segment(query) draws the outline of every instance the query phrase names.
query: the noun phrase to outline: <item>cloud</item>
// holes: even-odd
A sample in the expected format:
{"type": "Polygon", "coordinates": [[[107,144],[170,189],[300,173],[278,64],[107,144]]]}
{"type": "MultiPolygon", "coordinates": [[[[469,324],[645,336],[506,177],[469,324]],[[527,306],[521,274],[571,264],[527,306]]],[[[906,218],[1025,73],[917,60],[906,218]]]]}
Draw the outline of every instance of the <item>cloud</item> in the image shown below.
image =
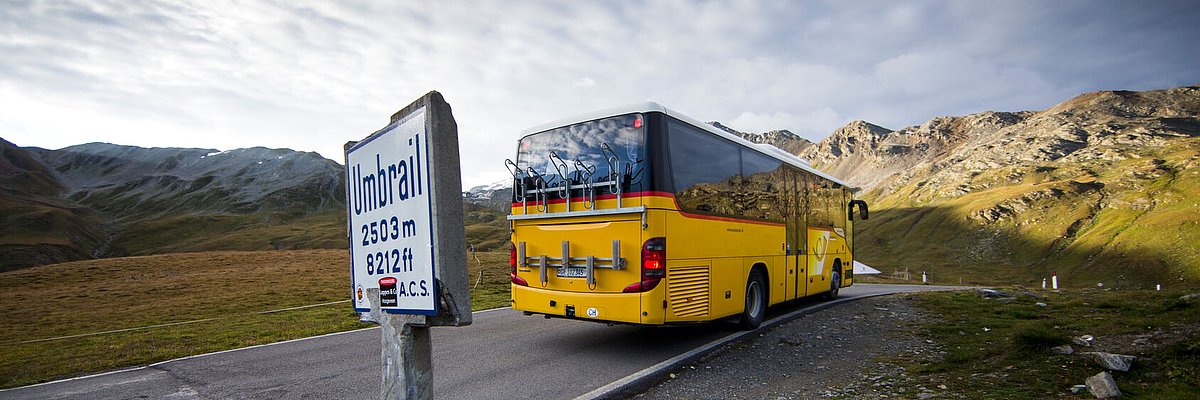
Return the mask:
{"type": "Polygon", "coordinates": [[[800,115],[781,112],[776,112],[768,114],[759,114],[749,111],[745,111],[726,123],[730,127],[744,132],[759,133],[775,130],[787,129],[812,141],[818,141],[846,122],[835,111],[829,108],[819,108],[800,115]]]}
{"type": "Polygon", "coordinates": [[[585,77],[575,81],[575,86],[587,88],[588,87],[592,87],[596,85],[596,82],[590,78],[585,77]]]}
{"type": "Polygon", "coordinates": [[[1200,60],[1183,50],[1200,40],[1200,29],[1190,20],[1200,9],[1192,2],[1160,2],[1148,5],[1083,1],[982,3],[960,2],[721,2],[659,1],[641,4],[618,2],[523,2],[518,6],[500,2],[135,2],[108,0],[9,3],[0,13],[0,135],[20,145],[59,147],[98,140],[132,145],[219,148],[263,146],[315,151],[340,162],[343,142],[357,140],[386,125],[388,116],[430,90],[439,90],[450,103],[459,126],[464,186],[490,183],[505,176],[502,163],[524,128],[582,112],[652,99],[702,120],[720,120],[742,130],[787,129],[817,139],[850,120],[862,119],[897,129],[938,116],[993,110],[1041,109],[1083,91],[1107,89],[1139,90],[1200,83],[1200,60]]]}

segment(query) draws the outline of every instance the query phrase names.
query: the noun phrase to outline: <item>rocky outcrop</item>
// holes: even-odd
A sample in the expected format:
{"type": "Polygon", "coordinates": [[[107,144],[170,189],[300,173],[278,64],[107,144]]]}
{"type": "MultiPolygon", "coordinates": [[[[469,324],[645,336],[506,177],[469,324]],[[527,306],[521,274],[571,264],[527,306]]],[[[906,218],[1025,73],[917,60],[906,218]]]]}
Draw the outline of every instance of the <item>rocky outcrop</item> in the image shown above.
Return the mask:
{"type": "MultiPolygon", "coordinates": [[[[1148,147],[1161,147],[1173,139],[1200,136],[1200,87],[1192,86],[1151,92],[1108,91],[1084,94],[1040,112],[984,112],[961,117],[937,117],[921,125],[893,131],[861,121],[851,122],[821,142],[799,154],[819,168],[843,178],[877,197],[887,197],[903,190],[918,203],[957,196],[995,185],[978,178],[990,171],[1019,166],[1050,168],[1073,165],[1111,163],[1136,157],[1148,147]]],[[[1007,182],[1019,182],[1027,172],[1020,171],[1004,177],[1007,182]]]]}
{"type": "Polygon", "coordinates": [[[935,273],[987,280],[995,275],[981,271],[1010,268],[1016,276],[1028,275],[1028,284],[1035,284],[1052,271],[1071,273],[1073,283],[1085,280],[1151,289],[1159,282],[1200,280],[1200,251],[1190,244],[1200,239],[1195,227],[1200,221],[1190,210],[1195,207],[1200,141],[1200,85],[1142,92],[1108,91],[1083,94],[1042,111],[986,112],[957,117],[936,117],[923,124],[893,131],[861,121],[852,122],[799,155],[815,165],[863,190],[858,194],[888,218],[861,225],[861,236],[875,242],[860,249],[863,259],[885,267],[919,263],[958,265],[935,273]],[[944,261],[936,261],[898,249],[923,249],[920,253],[948,255],[944,261]],[[964,274],[962,262],[980,271],[964,274]]]}

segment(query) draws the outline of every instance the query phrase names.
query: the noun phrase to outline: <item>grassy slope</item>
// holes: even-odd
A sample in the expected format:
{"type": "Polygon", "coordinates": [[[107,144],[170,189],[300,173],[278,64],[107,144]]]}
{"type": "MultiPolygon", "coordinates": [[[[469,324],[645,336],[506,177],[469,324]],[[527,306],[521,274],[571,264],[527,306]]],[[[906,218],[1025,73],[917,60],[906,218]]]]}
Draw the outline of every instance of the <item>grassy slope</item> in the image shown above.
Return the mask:
{"type": "MultiPolygon", "coordinates": [[[[112,242],[113,253],[125,255],[143,255],[206,251],[243,251],[289,249],[343,249],[347,247],[345,209],[331,209],[298,217],[276,213],[199,215],[173,215],[136,222],[124,227],[112,242]]],[[[481,251],[508,249],[508,226],[503,213],[488,208],[464,203],[465,237],[481,251]]],[[[13,239],[21,236],[4,234],[4,240],[13,239]]]]}
{"type": "Polygon", "coordinates": [[[91,252],[104,237],[94,216],[82,209],[29,197],[12,196],[6,193],[0,193],[0,259],[0,271],[12,270],[35,265],[89,257],[91,252]]]}
{"type": "Polygon", "coordinates": [[[326,249],[347,247],[345,215],[345,210],[327,210],[299,218],[282,218],[268,214],[183,215],[166,217],[137,223],[128,226],[114,241],[113,246],[126,254],[141,255],[218,250],[326,249]]]}
{"type": "Polygon", "coordinates": [[[859,259],[886,272],[907,267],[914,272],[929,271],[934,282],[1005,283],[1040,285],[1041,279],[1056,270],[1066,286],[1094,286],[1098,283],[1122,287],[1149,288],[1157,284],[1193,286],[1200,285],[1200,249],[1192,244],[1200,242],[1200,215],[1195,212],[1200,203],[1200,170],[1196,164],[1200,138],[1188,138],[1140,157],[1088,168],[1073,166],[1012,167],[990,171],[973,178],[973,192],[953,198],[923,202],[910,200],[918,190],[914,185],[880,199],[867,195],[875,208],[872,219],[856,225],[859,259]],[[991,209],[1001,216],[991,222],[978,216],[991,209]],[[1040,197],[1035,192],[1056,194],[1040,197]],[[1011,176],[1021,177],[1012,183],[1011,176]]]}
{"type": "Polygon", "coordinates": [[[464,218],[466,239],[469,244],[475,245],[476,249],[482,251],[502,250],[508,251],[510,244],[509,226],[506,218],[507,211],[502,212],[486,207],[464,202],[464,218]]]}
{"type": "Polygon", "coordinates": [[[1073,345],[1076,352],[1099,351],[1138,356],[1129,372],[1112,372],[1120,389],[1126,396],[1138,398],[1196,398],[1200,393],[1200,322],[1200,300],[1181,301],[1181,292],[1082,290],[1038,291],[1042,299],[1022,296],[1007,304],[978,296],[972,292],[925,293],[917,295],[924,307],[935,312],[939,320],[923,327],[923,335],[945,352],[936,360],[905,360],[905,354],[898,357],[918,379],[916,386],[936,387],[943,384],[959,398],[1092,398],[1086,394],[1074,396],[1067,389],[1104,370],[1082,355],[1053,355],[1049,347],[1071,343],[1071,338],[1087,334],[1095,337],[1095,348],[1073,345]]]}
{"type": "MultiPolygon", "coordinates": [[[[348,253],[344,250],[301,250],[295,251],[225,252],[186,253],[93,260],[58,264],[0,273],[0,341],[0,387],[10,387],[192,355],[372,326],[360,323],[349,303],[348,253]],[[29,343],[25,341],[207,319],[211,321],[29,343]],[[331,302],[335,304],[263,314],[259,312],[331,302]]],[[[467,260],[475,310],[509,306],[507,252],[479,253],[467,260]]]]}

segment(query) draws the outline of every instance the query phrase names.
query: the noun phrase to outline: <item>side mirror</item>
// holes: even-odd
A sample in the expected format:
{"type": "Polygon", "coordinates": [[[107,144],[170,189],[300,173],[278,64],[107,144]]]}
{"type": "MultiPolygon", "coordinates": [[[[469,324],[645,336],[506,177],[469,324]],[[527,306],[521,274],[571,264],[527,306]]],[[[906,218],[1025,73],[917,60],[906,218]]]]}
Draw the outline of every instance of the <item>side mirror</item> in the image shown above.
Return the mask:
{"type": "Polygon", "coordinates": [[[866,202],[862,200],[852,200],[849,202],[848,213],[848,219],[853,221],[854,217],[854,208],[856,205],[860,207],[859,213],[862,220],[867,220],[869,216],[869,212],[868,207],[866,202]]]}

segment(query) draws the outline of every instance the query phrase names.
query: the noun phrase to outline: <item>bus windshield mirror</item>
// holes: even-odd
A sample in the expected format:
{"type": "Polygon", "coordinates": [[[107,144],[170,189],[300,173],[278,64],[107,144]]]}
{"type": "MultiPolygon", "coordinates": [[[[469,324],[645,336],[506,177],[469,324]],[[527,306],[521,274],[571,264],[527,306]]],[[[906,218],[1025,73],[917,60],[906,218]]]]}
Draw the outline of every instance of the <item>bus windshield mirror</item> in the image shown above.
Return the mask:
{"type": "Polygon", "coordinates": [[[859,206],[859,213],[860,219],[864,220],[868,220],[869,214],[868,207],[866,202],[862,200],[853,200],[849,202],[848,213],[848,219],[853,220],[854,218],[854,210],[855,206],[859,206]]]}

